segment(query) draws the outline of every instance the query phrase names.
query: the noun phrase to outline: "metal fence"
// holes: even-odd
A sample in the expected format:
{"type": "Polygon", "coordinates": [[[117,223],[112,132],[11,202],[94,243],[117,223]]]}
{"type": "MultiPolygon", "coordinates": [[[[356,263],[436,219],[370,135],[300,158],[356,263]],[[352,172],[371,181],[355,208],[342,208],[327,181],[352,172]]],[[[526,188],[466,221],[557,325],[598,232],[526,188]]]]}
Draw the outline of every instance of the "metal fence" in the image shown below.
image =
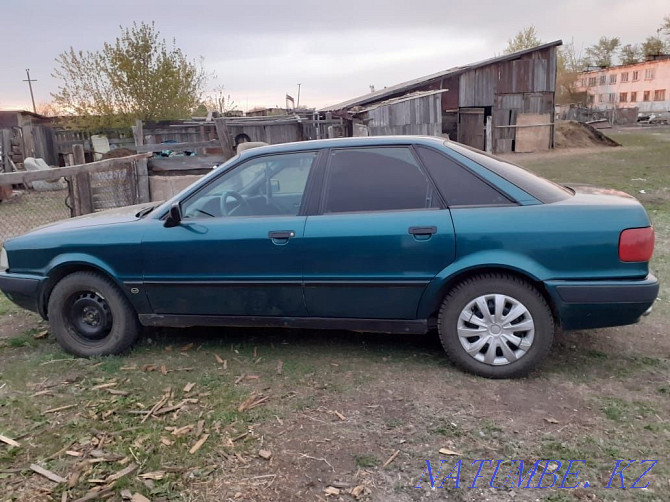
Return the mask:
{"type": "Polygon", "coordinates": [[[71,210],[68,206],[68,190],[66,186],[57,190],[43,191],[32,188],[25,188],[13,191],[12,195],[0,203],[0,242],[22,234],[34,228],[71,217],[71,210]]]}

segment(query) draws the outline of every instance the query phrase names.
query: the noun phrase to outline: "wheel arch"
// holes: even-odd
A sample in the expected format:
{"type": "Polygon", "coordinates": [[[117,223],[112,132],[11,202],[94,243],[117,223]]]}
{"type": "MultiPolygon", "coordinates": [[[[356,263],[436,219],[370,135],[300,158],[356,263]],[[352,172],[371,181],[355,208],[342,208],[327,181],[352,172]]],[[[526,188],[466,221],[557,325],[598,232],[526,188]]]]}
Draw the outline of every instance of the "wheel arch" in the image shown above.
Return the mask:
{"type": "Polygon", "coordinates": [[[427,318],[431,320],[435,320],[439,312],[441,306],[444,300],[453,287],[465,280],[474,276],[489,273],[500,273],[509,275],[517,278],[533,286],[543,297],[550,309],[556,325],[558,326],[560,320],[557,308],[543,281],[531,274],[510,265],[496,264],[489,264],[487,265],[475,266],[462,269],[444,278],[437,278],[428,287],[433,290],[428,294],[424,294],[419,307],[419,318],[427,318]]]}
{"type": "Polygon", "coordinates": [[[74,261],[62,261],[54,265],[49,271],[41,292],[38,306],[40,315],[46,320],[48,319],[48,305],[50,296],[57,283],[65,277],[76,272],[92,272],[102,276],[112,281],[119,289],[126,298],[133,304],[124,287],[116,278],[112,272],[103,266],[89,261],[76,260],[74,261]]]}

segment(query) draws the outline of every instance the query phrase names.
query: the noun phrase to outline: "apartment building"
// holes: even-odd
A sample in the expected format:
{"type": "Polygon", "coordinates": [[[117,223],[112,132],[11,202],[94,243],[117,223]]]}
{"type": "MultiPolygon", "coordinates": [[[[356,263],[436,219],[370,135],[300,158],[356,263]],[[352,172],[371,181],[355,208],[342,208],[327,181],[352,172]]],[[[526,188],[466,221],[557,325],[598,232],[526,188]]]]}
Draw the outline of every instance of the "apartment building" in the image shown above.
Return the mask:
{"type": "Polygon", "coordinates": [[[628,108],[637,107],[640,112],[670,112],[670,56],[659,56],[654,59],[639,63],[592,70],[579,74],[577,83],[579,91],[586,93],[587,105],[599,110],[607,110],[615,108],[628,108]]]}

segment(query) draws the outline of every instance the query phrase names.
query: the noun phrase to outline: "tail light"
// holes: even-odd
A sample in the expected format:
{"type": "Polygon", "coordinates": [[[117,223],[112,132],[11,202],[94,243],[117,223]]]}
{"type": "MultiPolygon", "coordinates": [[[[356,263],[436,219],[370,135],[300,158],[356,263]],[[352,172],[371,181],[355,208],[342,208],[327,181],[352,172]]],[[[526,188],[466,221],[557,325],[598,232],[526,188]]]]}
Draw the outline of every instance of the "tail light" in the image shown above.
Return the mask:
{"type": "Polygon", "coordinates": [[[652,226],[644,228],[637,228],[627,229],[621,232],[619,242],[619,259],[624,262],[646,262],[650,260],[653,252],[655,237],[654,230],[652,226]]]}

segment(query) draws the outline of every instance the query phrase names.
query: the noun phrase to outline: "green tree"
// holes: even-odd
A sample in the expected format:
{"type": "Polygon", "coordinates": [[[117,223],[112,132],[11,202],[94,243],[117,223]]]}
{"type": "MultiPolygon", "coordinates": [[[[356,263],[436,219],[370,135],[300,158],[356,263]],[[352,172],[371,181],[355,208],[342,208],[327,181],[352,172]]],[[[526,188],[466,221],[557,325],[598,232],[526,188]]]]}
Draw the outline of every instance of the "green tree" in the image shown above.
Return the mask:
{"type": "Polygon", "coordinates": [[[654,56],[664,54],[667,49],[666,44],[660,37],[656,36],[649,36],[642,45],[642,52],[645,57],[654,56]]]}
{"type": "Polygon", "coordinates": [[[153,23],[149,24],[143,22],[128,28],[121,27],[121,34],[114,43],[105,43],[102,50],[93,52],[76,51],[72,47],[55,58],[58,65],[52,75],[61,81],[58,92],[53,95],[56,105],[73,116],[77,126],[92,130],[98,130],[110,127],[128,127],[137,119],[151,121],[180,119],[189,117],[192,110],[197,107],[206,79],[206,74],[200,61],[189,60],[173,41],[169,46],[160,36],[153,23]]]}
{"type": "Polygon", "coordinates": [[[618,37],[609,38],[605,36],[602,36],[597,43],[585,49],[586,57],[591,65],[602,67],[610,67],[613,63],[613,56],[615,55],[616,51],[620,44],[620,41],[618,37]]]}
{"type": "Polygon", "coordinates": [[[642,54],[639,44],[626,44],[620,48],[619,52],[619,56],[621,64],[624,65],[634,64],[640,62],[642,54]]]}
{"type": "Polygon", "coordinates": [[[670,37],[670,14],[664,17],[663,22],[660,28],[660,29],[666,36],[670,37]]]}
{"type": "Polygon", "coordinates": [[[504,54],[509,54],[542,45],[542,41],[538,37],[535,27],[531,25],[519,31],[513,38],[509,39],[506,47],[503,51],[504,54]]]}

